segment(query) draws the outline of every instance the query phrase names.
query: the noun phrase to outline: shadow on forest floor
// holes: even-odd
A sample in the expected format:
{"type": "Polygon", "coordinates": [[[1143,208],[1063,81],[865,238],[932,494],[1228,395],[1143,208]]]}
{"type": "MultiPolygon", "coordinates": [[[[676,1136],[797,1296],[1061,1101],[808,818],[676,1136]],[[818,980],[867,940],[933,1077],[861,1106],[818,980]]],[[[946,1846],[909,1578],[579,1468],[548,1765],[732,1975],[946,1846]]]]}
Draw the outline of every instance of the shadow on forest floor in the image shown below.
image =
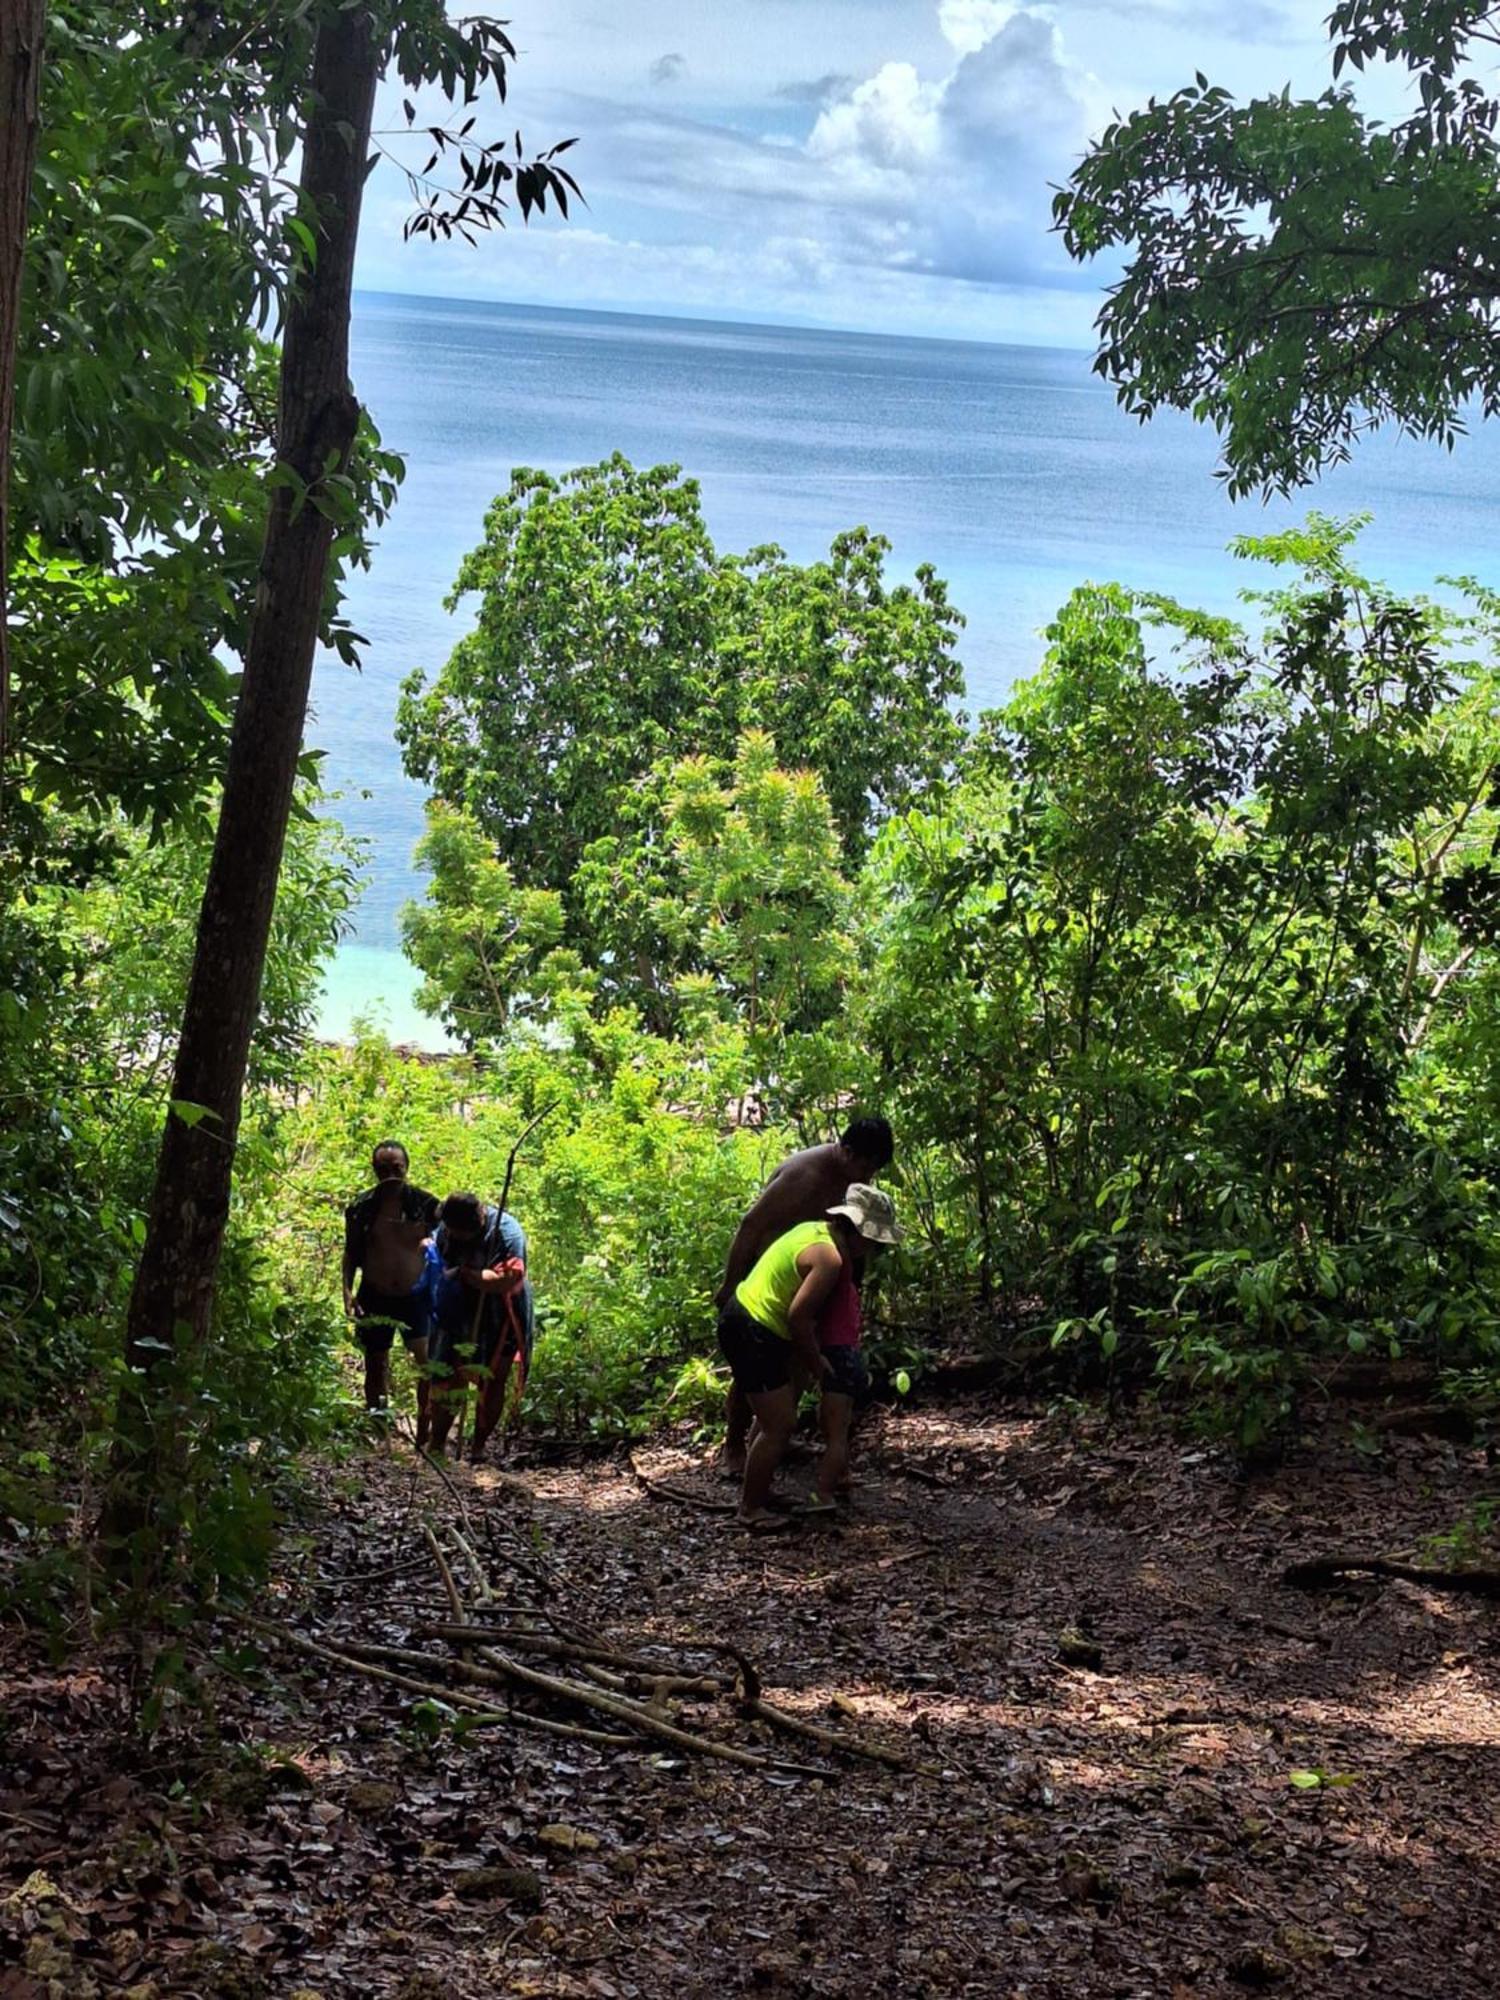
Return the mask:
{"type": "MultiPolygon", "coordinates": [[[[818,1780],[501,1729],[423,1741],[402,1692],[283,1651],[268,1652],[244,1679],[212,1673],[216,1736],[183,1715],[144,1760],[120,1732],[108,1675],[96,1664],[51,1670],[11,1636],[0,1834],[0,1997],[54,2000],[109,1993],[462,1999],[502,1993],[621,2000],[708,1996],[1205,1995],[1269,1988],[1302,1994],[1492,1995],[1500,1736],[1494,1607],[1395,1582],[1309,1596],[1278,1583],[1285,1564],[1327,1549],[1411,1550],[1452,1527],[1493,1480],[1480,1453],[1403,1439],[1368,1460],[1328,1436],[1302,1459],[1244,1483],[1226,1458],[1154,1423],[980,1405],[875,1418],[863,1441],[851,1517],[761,1540],[698,1506],[650,1498],[624,1463],[509,1465],[510,1477],[452,1471],[467,1509],[513,1527],[517,1589],[531,1550],[557,1577],[561,1614],[632,1650],[696,1636],[732,1641],[757,1659],[770,1697],[811,1719],[906,1747],[941,1776],[834,1759],[818,1780]]],[[[460,1503],[393,1445],[317,1476],[318,1502],[267,1604],[274,1614],[331,1640],[396,1639],[444,1608],[416,1523],[443,1525],[460,1503]]],[[[730,1493],[698,1455],[661,1441],[637,1455],[645,1470],[712,1501],[730,1493]]]]}

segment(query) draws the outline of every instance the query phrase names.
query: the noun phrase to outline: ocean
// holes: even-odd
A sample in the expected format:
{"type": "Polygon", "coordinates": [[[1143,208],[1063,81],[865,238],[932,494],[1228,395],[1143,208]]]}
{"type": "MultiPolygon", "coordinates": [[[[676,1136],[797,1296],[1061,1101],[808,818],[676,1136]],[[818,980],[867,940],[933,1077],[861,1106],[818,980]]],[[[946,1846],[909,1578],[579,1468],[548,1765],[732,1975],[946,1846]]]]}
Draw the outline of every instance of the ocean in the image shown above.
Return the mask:
{"type": "Polygon", "coordinates": [[[1082,351],[927,340],[363,293],[355,299],[355,383],[387,442],[407,458],[406,482],[367,571],[352,578],[347,616],[369,642],[360,672],[320,660],[308,733],[345,826],[369,843],[368,879],[352,936],[333,963],[320,1016],[322,1032],[341,1037],[363,1013],[397,1039],[439,1046],[442,1032],[414,1006],[415,977],[399,951],[398,908],[422,887],[410,857],[422,829],[422,790],[403,776],[392,730],[400,683],[414,667],[435,673],[474,614],[443,609],[462,555],[479,540],[485,508],[519,465],[559,472],[621,452],[639,465],[673,461],[701,482],[707,524],[723,551],[777,541],[798,561],[821,555],[839,530],[862,524],[890,539],[892,577],[931,561],[968,621],[961,647],[971,713],[994,704],[1040,660],[1040,631],[1071,590],[1084,581],[1117,581],[1223,612],[1268,575],[1227,554],[1230,537],[1284,527],[1310,511],[1374,516],[1360,543],[1366,571],[1410,591],[1430,588],[1439,575],[1472,574],[1500,583],[1494,536],[1500,492],[1500,428],[1463,440],[1455,452],[1380,435],[1296,502],[1229,501],[1215,478],[1213,434],[1173,413],[1142,427],[1120,409],[1082,351]]]}

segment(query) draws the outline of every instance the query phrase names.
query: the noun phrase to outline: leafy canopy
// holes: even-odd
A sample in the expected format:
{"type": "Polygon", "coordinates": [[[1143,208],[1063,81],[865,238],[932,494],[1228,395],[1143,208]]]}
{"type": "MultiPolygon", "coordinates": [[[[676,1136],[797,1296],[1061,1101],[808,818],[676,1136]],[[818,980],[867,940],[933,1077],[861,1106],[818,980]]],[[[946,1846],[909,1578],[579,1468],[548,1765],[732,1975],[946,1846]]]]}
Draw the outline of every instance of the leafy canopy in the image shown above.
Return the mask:
{"type": "Polygon", "coordinates": [[[1080,260],[1123,250],[1127,264],[1100,314],[1096,369],[1116,384],[1121,401],[1143,420],[1167,405],[1212,422],[1223,437],[1223,476],[1235,495],[1259,488],[1286,491],[1347,457],[1358,434],[1383,422],[1452,445],[1470,398],[1487,418],[1500,409],[1500,165],[1495,146],[1496,96],[1470,69],[1496,42],[1496,8],[1479,0],[1345,0],[1330,17],[1333,77],[1381,60],[1406,67],[1418,86],[1419,108],[1391,128],[1364,115],[1348,87],[1336,84],[1312,101],[1282,94],[1241,103],[1205,78],[1110,125],[1055,200],[1055,215],[1070,253],[1080,260]]]}
{"type": "MultiPolygon", "coordinates": [[[[286,296],[315,240],[315,218],[300,214],[293,168],[316,29],[335,0],[267,8],[262,0],[52,0],[26,261],[12,454],[11,607],[15,669],[9,832],[24,856],[44,838],[48,803],[108,820],[117,809],[157,832],[202,806],[221,762],[255,587],[276,418],[275,333],[286,296]]],[[[498,225],[509,200],[525,214],[567,198],[573,183],[550,150],[528,160],[518,139],[486,144],[482,134],[418,127],[409,103],[405,128],[379,136],[375,153],[405,174],[415,203],[411,233],[437,235],[498,225]],[[442,157],[451,187],[422,172],[419,147],[442,157]]],[[[372,8],[389,70],[412,88],[434,81],[467,106],[492,89],[503,99],[511,44],[497,22],[449,20],[440,0],[378,0],[372,8]]],[[[392,502],[402,467],[363,422],[324,602],[323,639],[351,664],[361,641],[339,614],[342,574],[366,558],[368,533],[392,502]]]]}
{"type": "Polygon", "coordinates": [[[698,487],[669,465],[638,471],[620,456],[561,478],[521,469],[488,513],[484,542],[464,560],[450,604],[477,594],[480,619],[431,684],[418,672],[405,685],[398,728],[408,770],[476,818],[521,887],[557,890],[567,910],[571,942],[595,958],[577,872],[591,846],[629,826],[649,841],[664,841],[661,788],[651,775],[686,755],[732,761],[742,730],[767,731],[788,763],[818,774],[846,863],[858,864],[876,824],[942,778],[961,742],[961,719],[950,706],[963,690],[954,648],[959,621],[941,581],[924,565],[912,585],[889,586],[883,572],[888,543],[860,528],[837,538],[826,561],[801,567],[770,545],[737,557],[717,552],[702,517],[698,487]]]}

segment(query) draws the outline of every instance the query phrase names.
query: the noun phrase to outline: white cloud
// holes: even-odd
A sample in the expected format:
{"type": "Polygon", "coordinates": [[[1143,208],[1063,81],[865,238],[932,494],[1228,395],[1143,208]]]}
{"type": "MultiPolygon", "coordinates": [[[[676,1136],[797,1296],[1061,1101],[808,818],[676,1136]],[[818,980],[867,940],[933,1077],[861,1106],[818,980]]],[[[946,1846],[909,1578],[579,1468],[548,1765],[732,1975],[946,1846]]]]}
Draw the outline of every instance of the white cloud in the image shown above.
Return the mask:
{"type": "Polygon", "coordinates": [[[923,79],[910,64],[890,63],[820,114],[807,143],[808,156],[831,171],[833,193],[879,205],[882,229],[862,236],[866,254],[878,260],[984,281],[1075,282],[1075,275],[1049,231],[1050,182],[1061,177],[1086,138],[1098,89],[1070,60],[1056,25],[1040,11],[996,5],[993,0],[943,0],[944,28],[963,53],[944,77],[923,79]]]}
{"type": "Polygon", "coordinates": [[[896,62],[885,64],[876,75],[856,85],[846,98],[821,111],[805,148],[811,158],[862,174],[866,169],[910,175],[922,172],[933,162],[939,147],[942,86],[923,82],[911,64],[896,62]]]}
{"type": "Polygon", "coordinates": [[[975,53],[1003,28],[1016,9],[1004,0],[941,0],[938,11],[941,31],[950,44],[962,54],[975,53]]]}
{"type": "MultiPolygon", "coordinates": [[[[835,0],[810,13],[804,0],[764,0],[754,21],[732,0],[651,0],[623,0],[606,16],[588,0],[555,0],[517,66],[509,114],[533,144],[578,134],[570,159],[588,202],[571,223],[510,230],[493,248],[397,251],[402,204],[392,179],[372,191],[360,278],[363,285],[663,311],[703,311],[995,338],[1087,340],[1102,273],[1072,266],[1050,228],[1050,198],[1116,101],[1137,101],[1136,60],[1151,64],[1150,88],[1170,88],[1192,73],[1194,32],[1172,41],[1168,21],[1193,19],[1212,0],[1056,0],[1056,6],[984,0],[835,0]],[[599,96],[578,93],[580,49],[599,96]],[[1090,72],[1106,66],[1109,90],[1090,72]]],[[[1258,19],[1273,14],[1273,0],[1245,0],[1258,19]]]]}

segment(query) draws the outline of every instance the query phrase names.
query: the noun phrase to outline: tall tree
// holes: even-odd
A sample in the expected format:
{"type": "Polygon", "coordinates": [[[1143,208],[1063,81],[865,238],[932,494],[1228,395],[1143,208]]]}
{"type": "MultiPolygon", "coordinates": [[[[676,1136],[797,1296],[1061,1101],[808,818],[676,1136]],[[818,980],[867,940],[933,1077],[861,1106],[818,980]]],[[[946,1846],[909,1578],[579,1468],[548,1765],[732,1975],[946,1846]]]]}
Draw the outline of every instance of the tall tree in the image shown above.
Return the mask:
{"type": "Polygon", "coordinates": [[[318,29],[300,183],[302,224],[315,238],[302,278],[291,294],[283,338],[276,470],[242,684],[231,740],[216,842],[208,875],[147,1236],[130,1306],[126,1355],[138,1381],[148,1386],[159,1356],[173,1347],[180,1327],[199,1337],[206,1329],[227,1209],[241,1094],[298,760],[337,508],[332,481],[345,473],[360,415],[349,381],[348,334],[354,258],[380,52],[372,14],[358,5],[332,14],[318,29]]]}
{"type": "Polygon", "coordinates": [[[27,213],[35,152],[46,0],[6,0],[0,11],[0,788],[3,784],[8,737],[10,681],[6,579],[9,519],[9,462],[27,213]]]}
{"type": "Polygon", "coordinates": [[[789,766],[818,774],[848,870],[857,869],[878,823],[940,782],[962,743],[962,670],[954,654],[961,621],[932,567],[922,564],[910,585],[886,578],[887,541],[861,527],[837,536],[826,559],[801,566],[770,544],[737,556],[719,553],[706,529],[697,485],[671,464],[640,470],[621,457],[562,476],[521,468],[487,514],[484,542],[464,560],[451,601],[478,595],[479,621],[430,683],[417,673],[406,682],[397,725],[408,770],[474,817],[522,888],[549,888],[562,896],[573,946],[651,1011],[648,942],[627,948],[619,929],[600,935],[598,894],[639,898],[645,865],[667,849],[661,774],[686,755],[733,760],[743,730],[765,730],[789,766]],[[632,867],[602,892],[600,871],[628,850],[632,867]]]}
{"type": "Polygon", "coordinates": [[[1281,95],[1241,103],[1206,78],[1109,126],[1056,199],[1055,214],[1069,251],[1079,260],[1124,251],[1125,269],[1100,314],[1097,370],[1115,383],[1122,403],[1142,419],[1169,405],[1214,423],[1223,438],[1223,475],[1235,494],[1259,488],[1285,491],[1348,456],[1359,433],[1388,420],[1410,434],[1453,442],[1471,400],[1488,418],[1500,410],[1500,156],[1496,144],[1497,98],[1473,70],[1500,35],[1500,10],[1487,0],[1343,0],[1330,17],[1334,85],[1313,101],[1281,95]],[[1380,60],[1409,70],[1419,89],[1419,109],[1391,127],[1366,116],[1339,75],[1380,60]]]}
{"type": "MultiPolygon", "coordinates": [[[[241,1098],[301,745],[311,673],[338,530],[357,524],[357,496],[348,474],[361,415],[348,367],[352,281],[363,187],[370,167],[372,109],[378,77],[391,56],[409,83],[435,78],[472,96],[481,80],[503,85],[511,45],[494,22],[449,25],[440,7],[325,0],[316,27],[306,101],[298,207],[289,218],[294,264],[283,328],[277,428],[264,542],[223,791],[147,1229],[126,1325],[128,1384],[119,1412],[115,1499],[105,1526],[150,1568],[170,1546],[174,1477],[172,1412],[159,1395],[176,1359],[190,1359],[206,1340],[229,1201],[241,1098]]],[[[514,180],[524,214],[572,184],[549,157],[511,168],[497,148],[469,148],[437,131],[438,152],[457,144],[465,182],[450,208],[427,197],[413,227],[432,234],[500,221],[504,185],[514,180]]]]}

